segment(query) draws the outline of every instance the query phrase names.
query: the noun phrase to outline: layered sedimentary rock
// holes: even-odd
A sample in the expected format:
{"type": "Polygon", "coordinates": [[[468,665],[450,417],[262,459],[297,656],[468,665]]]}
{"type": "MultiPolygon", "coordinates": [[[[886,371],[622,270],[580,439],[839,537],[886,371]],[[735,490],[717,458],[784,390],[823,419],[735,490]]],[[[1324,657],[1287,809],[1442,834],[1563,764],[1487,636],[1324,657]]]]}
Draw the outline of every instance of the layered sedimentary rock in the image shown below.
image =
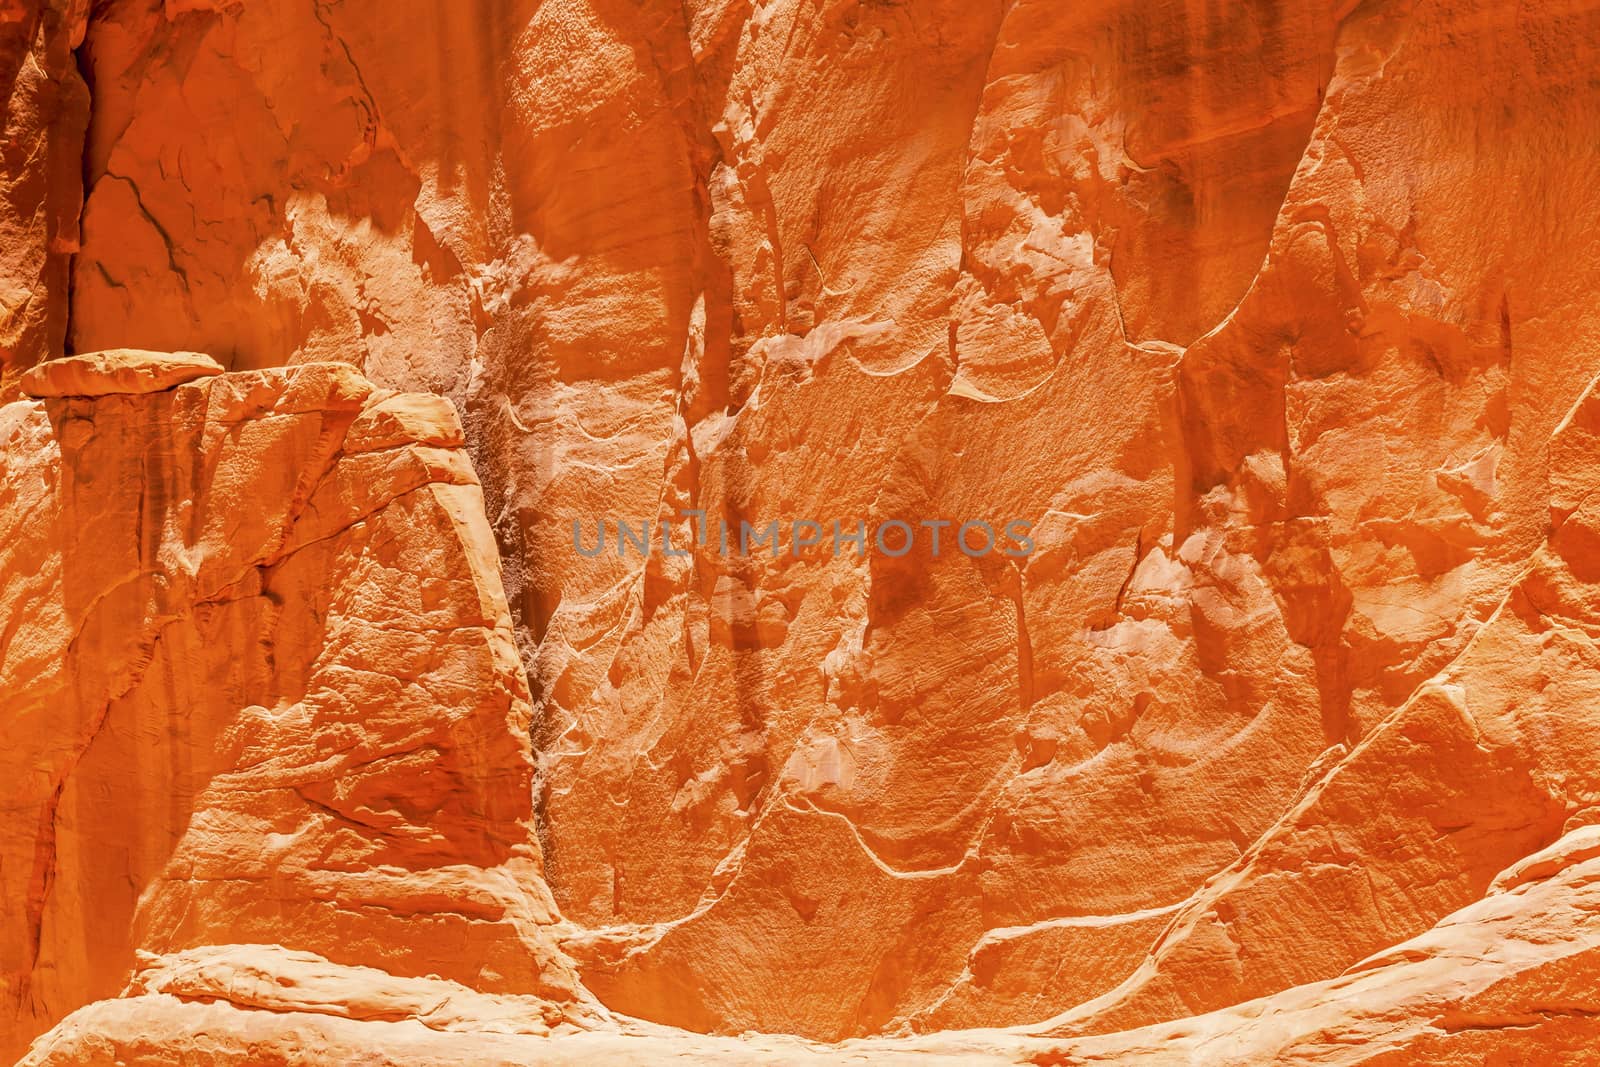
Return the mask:
{"type": "Polygon", "coordinates": [[[514,648],[479,489],[448,401],[377,391],[347,364],[319,364],[225,376],[207,356],[118,351],[45,362],[22,377],[31,399],[0,408],[0,460],[6,472],[0,575],[0,688],[6,695],[5,787],[0,948],[8,1051],[80,1004],[121,992],[136,961],[143,972],[171,953],[208,946],[268,946],[267,959],[286,950],[529,995],[528,1027],[584,1012],[575,979],[547,929],[555,920],[532,829],[528,691],[514,648]]]}
{"type": "Polygon", "coordinates": [[[274,1063],[311,1066],[331,1063],[415,1065],[634,1062],[758,1064],[1029,1064],[1051,1067],[1105,1063],[1171,1064],[1472,1065],[1536,1056],[1539,1062],[1588,1062],[1600,1037],[1600,1003],[1592,981],[1600,900],[1600,838],[1586,825],[1504,871],[1481,900],[1442,920],[1434,929],[1357,964],[1343,976],[1195,1017],[1108,1035],[1064,1041],[1024,1030],[972,1030],[921,1037],[860,1039],[824,1047],[772,1034],[719,1038],[642,1027],[529,1036],[525,1004],[427,980],[398,981],[382,973],[260,953],[239,961],[192,955],[135,981],[128,997],[98,1003],[77,1013],[36,1045],[22,1067],[63,1064],[87,1067],[155,1067],[169,1063],[254,1064],[267,1049],[274,1063]]]}
{"type": "Polygon", "coordinates": [[[15,397],[17,375],[39,360],[61,355],[67,330],[71,257],[79,248],[79,215],[82,204],[81,162],[90,101],[73,52],[83,41],[88,19],[88,0],[8,0],[0,6],[0,403],[15,397]]]}
{"type": "MultiPolygon", "coordinates": [[[[77,58],[94,93],[70,301],[44,299],[77,352],[123,345],[210,354],[235,374],[176,384],[193,361],[137,357],[156,393],[73,400],[108,367],[50,365],[16,419],[0,520],[29,535],[8,620],[29,618],[81,526],[38,527],[34,470],[67,469],[73,412],[139,407],[94,464],[204,514],[202,470],[231,461],[173,397],[295,394],[348,363],[393,397],[322,399],[328,439],[292,446],[273,402],[247,419],[289,451],[248,468],[275,486],[261,520],[153,535],[125,487],[92,505],[110,537],[163,564],[110,599],[93,641],[136,650],[219,595],[204,553],[259,571],[307,521],[342,546],[375,514],[434,579],[509,604],[463,615],[382,589],[393,574],[322,559],[291,595],[239,586],[240,603],[319,620],[346,594],[347,639],[240,617],[160,676],[184,695],[142,698],[144,760],[184,765],[190,742],[162,725],[185,706],[310,773],[307,724],[245,713],[308,700],[314,665],[344,654],[427,692],[406,705],[346,673],[341,738],[386,752],[445,721],[474,724],[378,773],[407,836],[393,865],[362,851],[361,892],[426,893],[379,934],[344,934],[326,874],[227,895],[288,821],[344,818],[363,781],[354,756],[235,834],[209,878],[169,887],[191,854],[230,754],[193,771],[128,772],[165,828],[115,877],[75,873],[73,896],[17,887],[32,915],[9,952],[27,1037],[98,997],[35,1049],[37,1062],[238,1061],[245,1047],[383,1049],[399,1063],[668,1054],[734,1057],[863,1056],[1362,1062],[1566,1055],[1591,1043],[1589,842],[1600,786],[1592,749],[1600,456],[1597,335],[1600,11],[1583,2],[1090,3],[516,2],[477,5],[109,0],[94,7],[77,58]],[[1028,522],[1034,552],[791,550],[579,551],[573,524],[686,522],[1028,522]],[[25,933],[94,911],[105,960],[40,966],[78,948],[25,933]],[[423,486],[461,494],[453,542],[405,511],[423,486]],[[170,925],[183,910],[250,910],[288,901],[243,933],[170,925]],[[493,648],[466,680],[442,660],[446,632],[493,648]],[[465,907],[481,945],[429,925],[465,907]],[[784,1034],[741,1044],[689,1034],[784,1034]]],[[[20,702],[30,786],[8,820],[2,878],[39,868],[39,812],[64,804],[102,691],[154,675],[133,651],[106,655],[64,728],[20,702]]],[[[85,811],[91,849],[127,832],[110,810],[85,811]]],[[[49,676],[36,650],[0,689],[49,676]]],[[[356,836],[392,830],[360,805],[356,836]]]]}

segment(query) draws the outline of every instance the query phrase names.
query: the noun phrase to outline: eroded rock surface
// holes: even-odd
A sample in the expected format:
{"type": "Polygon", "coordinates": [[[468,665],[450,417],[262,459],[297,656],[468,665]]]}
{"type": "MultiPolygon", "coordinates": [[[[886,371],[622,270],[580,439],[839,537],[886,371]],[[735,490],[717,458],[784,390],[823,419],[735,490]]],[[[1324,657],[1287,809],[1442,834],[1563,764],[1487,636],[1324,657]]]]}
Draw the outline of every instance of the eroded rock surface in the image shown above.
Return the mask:
{"type": "Polygon", "coordinates": [[[67,330],[72,255],[79,250],[79,216],[83,201],[81,170],[90,99],[73,52],[82,44],[88,23],[88,0],[8,0],[0,5],[0,403],[15,398],[17,375],[39,360],[62,355],[67,330]]]}
{"type": "Polygon", "coordinates": [[[73,262],[69,348],[208,352],[233,373],[179,384],[152,371],[146,395],[74,399],[71,364],[31,372],[49,399],[12,406],[2,523],[11,523],[0,681],[26,740],[0,877],[28,906],[4,965],[33,1031],[96,998],[35,1049],[37,1062],[115,1062],[377,1048],[401,1063],[596,1056],[1013,1058],[1039,1062],[1475,1062],[1492,1055],[1559,1058],[1593,1043],[1588,837],[1600,797],[1593,751],[1600,486],[1600,154],[1600,9],[1568,0],[976,2],[425,2],[104,0],[89,17],[78,59],[92,88],[81,252],[73,262]],[[1027,557],[834,552],[582,554],[572,524],[681,521],[686,508],[724,522],[1026,520],[1037,548],[1027,557]],[[103,796],[73,823],[126,864],[41,880],[40,811],[71,813],[104,709],[137,692],[125,753],[143,808],[103,796]],[[113,845],[123,808],[163,812],[147,845],[113,845]],[[38,695],[59,675],[83,687],[47,722],[38,695]],[[358,870],[332,873],[302,856],[327,838],[358,870]],[[363,759],[324,763],[322,723],[363,759]],[[391,918],[344,916],[355,885],[391,918]],[[267,808],[211,789],[239,774],[267,808]],[[53,667],[63,640],[107,650],[53,667]],[[455,609],[454,595],[499,596],[508,608],[455,609]],[[261,882],[279,848],[295,880],[261,882]]]}
{"type": "Polygon", "coordinates": [[[345,363],[221,375],[210,360],[116,351],[44,364],[23,377],[43,398],[0,407],[0,463],[7,474],[0,516],[0,685],[7,715],[0,890],[8,904],[0,930],[8,1051],[81,1004],[121,992],[137,958],[142,970],[186,949],[256,943],[408,976],[429,975],[538,997],[529,1026],[584,1012],[574,976],[548,930],[557,917],[543,879],[531,808],[530,708],[475,475],[463,451],[431,430],[407,436],[391,414],[445,402],[381,393],[345,363]],[[160,390],[146,388],[177,369],[206,376],[160,390]]]}
{"type": "Polygon", "coordinates": [[[100,1002],[77,1013],[37,1044],[22,1066],[151,1067],[174,1063],[237,1066],[258,1063],[263,1048],[280,1064],[490,1065],[684,1062],[742,1064],[1021,1064],[1061,1067],[1108,1063],[1166,1064],[1451,1065],[1511,1062],[1534,1055],[1538,1062],[1587,1063],[1600,1037],[1600,1000],[1592,980],[1600,939],[1600,837],[1585,825],[1503,873],[1486,896],[1421,935],[1360,962],[1338,977],[1192,1018],[1096,1037],[1064,1041],[1026,1030],[977,1029],[922,1037],[859,1039],[824,1047],[772,1034],[720,1039],[624,1023],[623,1032],[587,1031],[534,1036],[528,1004],[509,997],[488,997],[427,978],[402,981],[360,968],[337,968],[314,958],[268,951],[186,955],[136,979],[126,998],[100,1002]]]}

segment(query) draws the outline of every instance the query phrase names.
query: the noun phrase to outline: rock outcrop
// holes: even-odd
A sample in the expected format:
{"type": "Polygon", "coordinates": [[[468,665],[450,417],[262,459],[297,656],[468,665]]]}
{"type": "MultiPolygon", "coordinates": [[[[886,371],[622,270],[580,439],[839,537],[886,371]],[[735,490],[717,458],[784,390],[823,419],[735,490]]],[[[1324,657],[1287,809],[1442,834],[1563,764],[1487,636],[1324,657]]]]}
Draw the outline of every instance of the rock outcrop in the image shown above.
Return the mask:
{"type": "Polygon", "coordinates": [[[529,1006],[512,998],[483,996],[434,980],[397,981],[389,975],[281,953],[189,956],[135,982],[129,996],[84,1008],[39,1042],[20,1067],[163,1067],[168,1064],[241,1065],[261,1063],[261,1049],[285,1067],[359,1063],[414,1066],[691,1062],[714,1064],[1020,1064],[1055,1067],[1110,1063],[1150,1065],[1272,1064],[1338,1067],[1427,1064],[1464,1067],[1491,1062],[1589,1063],[1600,1040],[1600,1001],[1593,980],[1600,940],[1600,838],[1586,825],[1503,873],[1486,896],[1419,936],[1362,961],[1341,976],[1192,1018],[1098,1037],[1062,1041],[1034,1031],[981,1029],[902,1039],[859,1039],[825,1047],[775,1035],[717,1038],[625,1024],[625,1032],[594,1031],[531,1035],[529,1006]]]}
{"type": "Polygon", "coordinates": [[[88,0],[7,0],[0,4],[0,404],[15,397],[17,375],[39,360],[62,355],[68,326],[71,263],[79,247],[79,217],[83,202],[81,171],[85,130],[89,117],[89,97],[73,51],[82,44],[88,23],[88,0]]]}
{"type": "Polygon", "coordinates": [[[619,1059],[1303,1063],[1557,1061],[1593,1044],[1592,828],[1600,823],[1600,766],[1593,755],[1600,620],[1600,153],[1600,9],[1579,0],[771,2],[106,0],[22,19],[55,144],[73,144],[71,45],[91,91],[77,256],[48,159],[13,169],[50,195],[1,205],[33,333],[2,381],[32,396],[0,410],[0,684],[8,738],[0,864],[9,1045],[38,1063],[358,1062],[366,1048],[405,1064],[619,1059]],[[1025,523],[1027,554],[841,547],[832,524],[1025,523]],[[788,529],[777,551],[725,551],[706,529],[788,529]],[[583,539],[619,523],[661,532],[649,549],[583,539]],[[797,548],[798,521],[828,532],[797,548]]]}
{"type": "Polygon", "coordinates": [[[121,992],[131,971],[172,970],[197,951],[230,990],[255,958],[321,959],[535,997],[525,1027],[591,1013],[550,930],[556,919],[533,830],[528,700],[477,483],[448,402],[379,391],[345,363],[223,375],[207,357],[118,351],[47,361],[22,377],[35,397],[0,408],[0,464],[7,474],[0,516],[0,674],[9,738],[0,760],[7,817],[0,829],[0,893],[7,902],[0,941],[9,1052],[77,1006],[121,992]]]}

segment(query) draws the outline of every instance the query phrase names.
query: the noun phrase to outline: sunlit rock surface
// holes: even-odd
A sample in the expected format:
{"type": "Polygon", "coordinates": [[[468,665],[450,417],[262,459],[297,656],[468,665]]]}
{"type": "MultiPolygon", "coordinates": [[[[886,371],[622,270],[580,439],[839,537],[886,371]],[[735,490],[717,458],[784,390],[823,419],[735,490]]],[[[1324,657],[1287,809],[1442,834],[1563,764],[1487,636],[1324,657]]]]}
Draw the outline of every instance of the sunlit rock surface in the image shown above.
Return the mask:
{"type": "Polygon", "coordinates": [[[65,351],[100,352],[4,379],[33,396],[0,411],[0,686],[8,736],[0,874],[8,1050],[42,1063],[319,1062],[376,1048],[397,1063],[884,1057],[956,1062],[1556,1062],[1595,1042],[1591,826],[1600,824],[1600,583],[1600,197],[1600,9],[1582,1],[745,3],[114,0],[23,20],[44,88],[71,96],[70,45],[92,95],[82,162],[82,232],[68,287],[48,281],[72,244],[41,229],[80,189],[62,177],[2,220],[38,342],[16,367],[65,351]],[[573,523],[679,523],[688,508],[724,523],[1024,520],[1036,548],[1027,556],[835,551],[580,553],[573,523]]]}
{"type": "MultiPolygon", "coordinates": [[[[230,975],[236,959],[316,958],[539,997],[529,1027],[589,1011],[549,928],[556,920],[533,828],[528,701],[476,478],[463,450],[388,426],[393,410],[446,402],[379,392],[345,363],[226,374],[204,357],[119,351],[48,361],[23,376],[23,387],[45,398],[0,407],[0,460],[7,474],[0,532],[0,596],[6,619],[0,672],[9,741],[0,754],[7,818],[0,828],[4,993],[12,1044],[86,1002],[120,993],[131,971],[165,967],[168,954],[228,945],[215,969],[230,975]],[[205,377],[159,390],[176,367],[205,377]]],[[[312,1004],[338,998],[335,991],[305,991],[312,1004]]]]}
{"type": "Polygon", "coordinates": [[[0,403],[16,398],[18,374],[41,359],[62,355],[69,315],[72,255],[79,250],[79,217],[83,200],[82,174],[85,128],[89,114],[89,97],[74,54],[87,32],[88,0],[3,0],[0,4],[0,403]]]}

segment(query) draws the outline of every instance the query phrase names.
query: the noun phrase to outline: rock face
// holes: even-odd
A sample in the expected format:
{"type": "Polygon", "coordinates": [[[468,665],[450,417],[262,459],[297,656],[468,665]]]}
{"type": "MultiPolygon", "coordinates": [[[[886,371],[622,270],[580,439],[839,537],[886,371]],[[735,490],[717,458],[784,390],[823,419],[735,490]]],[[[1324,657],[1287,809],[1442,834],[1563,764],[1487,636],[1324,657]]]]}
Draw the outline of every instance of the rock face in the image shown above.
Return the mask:
{"type": "MultiPolygon", "coordinates": [[[[1339,978],[1292,988],[1268,998],[1173,1022],[1098,1037],[1062,1040],[1019,1030],[975,1030],[924,1037],[859,1039],[822,1047],[768,1034],[718,1039],[689,1034],[582,1032],[530,1038],[507,1025],[508,1005],[456,991],[417,988],[406,998],[394,981],[361,974],[350,985],[316,984],[314,993],[341,997],[334,1005],[272,996],[205,983],[199,960],[183,962],[190,973],[163,977],[157,990],[137,981],[129,996],[83,1009],[36,1045],[23,1067],[45,1064],[145,1067],[175,1063],[174,1050],[207,1064],[253,1064],[256,1049],[272,1049],[273,1063],[308,1067],[328,1063],[415,1064],[430,1067],[458,1064],[585,1064],[597,1062],[682,1062],[733,1064],[1030,1064],[1057,1067],[1106,1063],[1363,1065],[1476,1064],[1491,1062],[1589,1063],[1600,1037],[1600,1001],[1593,983],[1600,839],[1586,826],[1513,868],[1481,899],[1420,936],[1360,963],[1339,978]],[[420,1026],[407,1016],[419,994],[442,1008],[420,1026]]],[[[294,976],[302,980],[316,973],[304,967],[294,976]]]]}
{"type": "Polygon", "coordinates": [[[327,3],[322,0],[105,0],[86,13],[35,5],[13,21],[46,144],[76,143],[71,46],[93,94],[83,156],[82,244],[62,285],[77,187],[36,151],[8,169],[4,256],[31,340],[7,366],[80,351],[3,380],[33,397],[0,409],[0,685],[7,731],[0,881],[7,1050],[41,1064],[324,1062],[475,1063],[625,1059],[1255,1063],[1558,1062],[1594,1045],[1600,541],[1600,153],[1600,9],[1561,0],[826,2],[327,3]],[[924,522],[1026,523],[1031,553],[935,551],[924,522]],[[921,530],[909,552],[839,547],[833,524],[921,530]],[[700,531],[784,528],[779,551],[727,552],[700,531]],[[586,539],[619,523],[676,531],[647,551],[586,539]],[[827,532],[797,549],[800,520],[827,532]]]}
{"type": "Polygon", "coordinates": [[[8,903],[0,938],[11,1047],[85,1002],[118,994],[130,973],[164,974],[198,946],[226,989],[280,959],[372,967],[542,996],[525,1027],[583,1013],[575,978],[549,930],[556,918],[533,833],[528,701],[476,480],[447,402],[379,392],[345,363],[222,375],[214,362],[122,351],[48,361],[22,378],[38,397],[0,408],[0,460],[6,472],[0,598],[7,607],[1,675],[10,741],[0,758],[6,790],[0,891],[8,903]]]}
{"type": "Polygon", "coordinates": [[[73,54],[85,37],[89,3],[85,0],[5,0],[0,5],[0,402],[15,398],[17,374],[39,360],[62,354],[67,326],[72,255],[79,250],[79,216],[82,204],[81,164],[90,99],[73,54]]]}

